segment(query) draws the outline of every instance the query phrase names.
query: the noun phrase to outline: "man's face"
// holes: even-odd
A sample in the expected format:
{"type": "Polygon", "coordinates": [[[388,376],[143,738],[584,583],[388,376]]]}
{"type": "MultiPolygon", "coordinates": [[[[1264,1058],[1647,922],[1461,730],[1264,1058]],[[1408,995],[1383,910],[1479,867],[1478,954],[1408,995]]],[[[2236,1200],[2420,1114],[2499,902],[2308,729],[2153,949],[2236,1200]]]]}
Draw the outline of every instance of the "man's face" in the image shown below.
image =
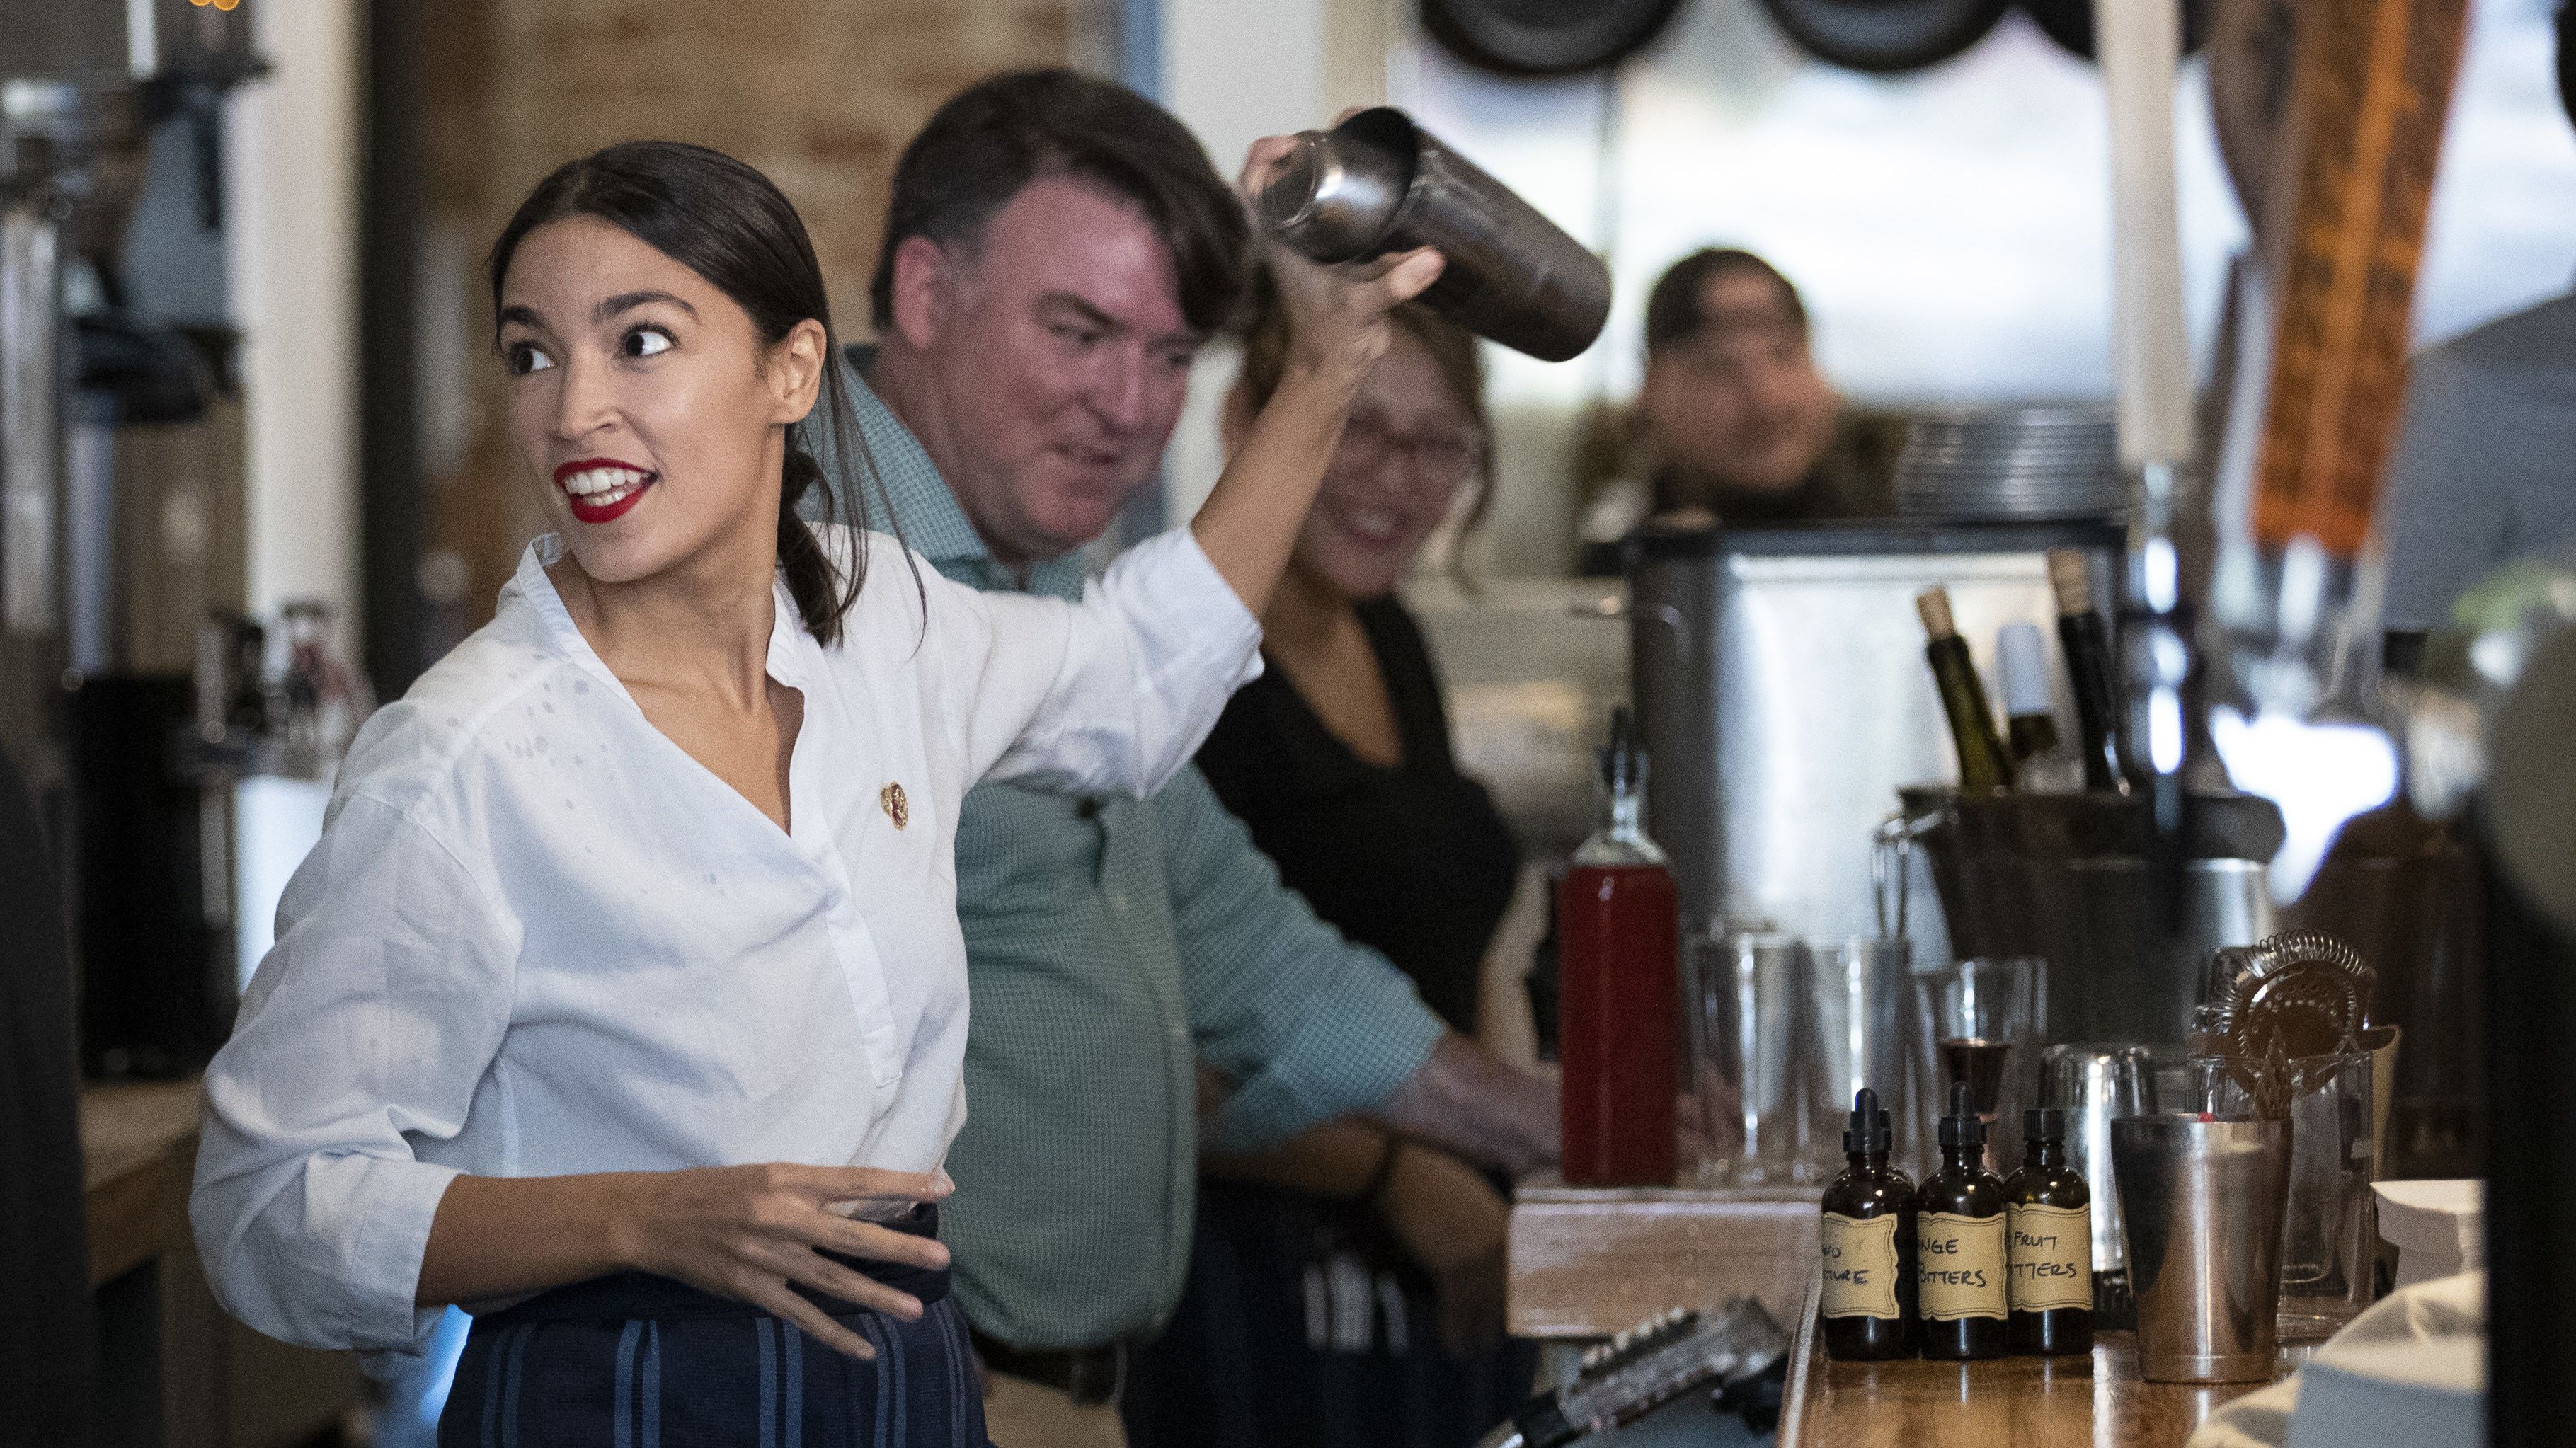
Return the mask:
{"type": "Polygon", "coordinates": [[[1720,487],[1785,492],[1807,476],[1831,443],[1839,400],[1813,365],[1805,329],[1788,311],[1777,283],[1757,273],[1729,269],[1709,279],[1701,298],[1700,315],[1707,320],[1696,335],[1671,345],[1651,357],[1639,401],[1643,419],[1659,464],[1720,487]]]}
{"type": "Polygon", "coordinates": [[[1185,322],[1169,250],[1137,209],[1077,180],[1045,177],[1028,185],[993,217],[977,247],[941,250],[925,329],[910,340],[935,394],[940,423],[921,429],[934,460],[997,559],[1015,566],[1061,555],[1101,534],[1121,506],[1152,477],[1183,406],[1190,366],[1204,339],[1185,322]]]}

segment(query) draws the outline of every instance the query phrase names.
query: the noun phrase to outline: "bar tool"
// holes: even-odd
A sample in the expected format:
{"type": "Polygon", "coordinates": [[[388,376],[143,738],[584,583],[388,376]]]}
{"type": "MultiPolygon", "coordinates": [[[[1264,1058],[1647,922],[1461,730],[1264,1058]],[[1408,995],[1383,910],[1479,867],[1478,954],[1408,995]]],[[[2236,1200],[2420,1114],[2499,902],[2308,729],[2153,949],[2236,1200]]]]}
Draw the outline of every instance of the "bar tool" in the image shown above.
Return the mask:
{"type": "Polygon", "coordinates": [[[2150,1380],[2174,1382],[2264,1382],[2272,1378],[2277,1351],[2277,1311],[2281,1287],[2282,1225],[2291,1164],[2289,1123],[2277,1120],[2205,1120],[2199,1116],[2162,1115],[2116,1120],[2112,1125],[2112,1150],[2136,1304],[2141,1368],[2150,1380]]]}
{"type": "Polygon", "coordinates": [[[1474,333],[1545,361],[1565,361],[1589,348],[1607,319],[1612,283],[1603,261],[1505,186],[1431,136],[1400,109],[1379,106],[1353,114],[1331,130],[1299,133],[1300,147],[1261,189],[1255,204],[1265,228],[1306,257],[1327,264],[1362,260],[1423,246],[1438,248],[1446,267],[1419,299],[1429,309],[1474,333]]]}
{"type": "Polygon", "coordinates": [[[1531,1399],[1508,1420],[1480,1439],[1476,1448],[1552,1448],[1633,1421],[1699,1387],[1714,1382],[1732,1387],[1759,1377],[1786,1354],[1790,1341],[1779,1325],[1755,1299],[1738,1296],[1710,1315],[1677,1308],[1630,1329],[1588,1354],[1574,1383],[1531,1399]]]}

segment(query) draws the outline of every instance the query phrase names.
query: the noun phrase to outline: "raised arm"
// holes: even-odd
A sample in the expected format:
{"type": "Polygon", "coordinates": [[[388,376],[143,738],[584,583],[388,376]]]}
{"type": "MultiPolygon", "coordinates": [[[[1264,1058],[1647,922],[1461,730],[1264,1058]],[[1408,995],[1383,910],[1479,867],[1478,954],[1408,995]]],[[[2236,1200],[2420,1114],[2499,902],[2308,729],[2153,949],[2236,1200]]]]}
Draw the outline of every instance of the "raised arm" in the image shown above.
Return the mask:
{"type": "MultiPolygon", "coordinates": [[[[1290,319],[1291,349],[1281,384],[1254,421],[1190,526],[1208,557],[1249,610],[1263,613],[1326,471],[1357,390],[1388,344],[1386,312],[1433,284],[1443,264],[1438,253],[1425,249],[1338,267],[1321,267],[1274,243],[1267,254],[1290,319]]],[[[1253,144],[1241,180],[1248,195],[1296,148],[1293,138],[1269,137],[1253,144]]]]}

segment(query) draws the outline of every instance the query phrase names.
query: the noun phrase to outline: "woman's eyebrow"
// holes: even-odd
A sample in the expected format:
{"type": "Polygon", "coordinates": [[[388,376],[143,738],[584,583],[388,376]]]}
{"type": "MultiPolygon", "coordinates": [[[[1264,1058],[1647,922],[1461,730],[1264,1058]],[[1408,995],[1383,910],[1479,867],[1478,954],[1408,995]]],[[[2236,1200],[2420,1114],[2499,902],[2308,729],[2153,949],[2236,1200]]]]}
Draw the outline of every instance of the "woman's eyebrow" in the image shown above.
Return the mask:
{"type": "Polygon", "coordinates": [[[604,322],[625,311],[648,304],[661,303],[672,305],[693,318],[697,316],[694,307],[676,295],[660,290],[640,290],[615,295],[601,301],[593,310],[593,322],[604,322]]]}

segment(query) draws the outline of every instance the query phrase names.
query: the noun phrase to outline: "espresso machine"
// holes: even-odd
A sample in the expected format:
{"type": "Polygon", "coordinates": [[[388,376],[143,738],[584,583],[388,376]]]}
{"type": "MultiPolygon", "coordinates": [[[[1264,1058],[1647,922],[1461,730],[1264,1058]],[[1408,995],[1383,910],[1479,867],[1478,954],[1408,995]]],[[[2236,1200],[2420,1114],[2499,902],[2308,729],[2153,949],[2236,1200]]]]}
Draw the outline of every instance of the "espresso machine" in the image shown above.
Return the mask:
{"type": "Polygon", "coordinates": [[[247,9],[162,0],[112,5],[0,0],[0,744],[29,778],[67,902],[85,1066],[94,1073],[161,1075],[198,1065],[228,1034],[234,996],[231,778],[242,762],[241,735],[226,728],[227,683],[239,660],[223,627],[206,623],[242,607],[242,439],[227,338],[217,326],[184,331],[134,305],[121,260],[150,173],[193,193],[155,210],[209,238],[222,227],[219,107],[231,87],[255,74],[247,9]],[[148,170],[154,146],[182,148],[188,164],[148,170]]]}

